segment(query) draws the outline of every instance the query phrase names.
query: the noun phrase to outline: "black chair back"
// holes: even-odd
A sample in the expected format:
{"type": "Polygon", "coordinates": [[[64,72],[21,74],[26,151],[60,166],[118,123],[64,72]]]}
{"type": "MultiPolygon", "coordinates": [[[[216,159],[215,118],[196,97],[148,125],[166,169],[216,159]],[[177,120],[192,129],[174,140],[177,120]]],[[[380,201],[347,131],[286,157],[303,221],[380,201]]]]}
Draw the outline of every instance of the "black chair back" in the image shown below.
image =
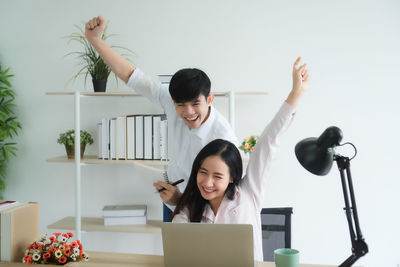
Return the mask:
{"type": "Polygon", "coordinates": [[[274,250],[280,248],[291,248],[291,216],[293,212],[291,207],[285,207],[281,208],[263,208],[261,212],[262,239],[263,247],[263,253],[264,261],[274,261],[274,250]]]}

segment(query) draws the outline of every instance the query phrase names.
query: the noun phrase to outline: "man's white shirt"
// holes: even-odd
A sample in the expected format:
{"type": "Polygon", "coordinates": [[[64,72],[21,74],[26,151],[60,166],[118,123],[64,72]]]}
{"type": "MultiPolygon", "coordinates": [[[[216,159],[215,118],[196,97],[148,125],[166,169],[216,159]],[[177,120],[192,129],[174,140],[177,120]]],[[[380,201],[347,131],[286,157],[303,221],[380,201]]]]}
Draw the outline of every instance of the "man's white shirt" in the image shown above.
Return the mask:
{"type": "Polygon", "coordinates": [[[223,115],[211,105],[209,117],[199,128],[191,129],[186,125],[181,117],[176,113],[174,104],[167,87],[151,77],[143,73],[140,69],[136,68],[128,81],[127,85],[134,90],[147,98],[152,102],[162,107],[167,117],[168,125],[168,147],[169,161],[167,173],[170,180],[175,181],[179,179],[186,179],[178,187],[182,193],[186,187],[187,182],[189,178],[193,162],[199,151],[210,142],[216,139],[224,139],[233,143],[237,146],[238,142],[232,128],[229,123],[223,115]]]}

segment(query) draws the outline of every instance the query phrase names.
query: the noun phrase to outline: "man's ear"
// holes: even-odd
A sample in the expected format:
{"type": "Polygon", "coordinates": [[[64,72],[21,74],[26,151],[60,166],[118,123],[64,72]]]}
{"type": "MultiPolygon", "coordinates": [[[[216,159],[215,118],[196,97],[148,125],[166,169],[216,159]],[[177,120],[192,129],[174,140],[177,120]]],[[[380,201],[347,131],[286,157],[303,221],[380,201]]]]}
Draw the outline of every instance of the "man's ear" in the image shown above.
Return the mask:
{"type": "Polygon", "coordinates": [[[215,96],[213,95],[215,94],[210,93],[208,97],[207,98],[207,105],[211,105],[213,101],[215,96]]]}

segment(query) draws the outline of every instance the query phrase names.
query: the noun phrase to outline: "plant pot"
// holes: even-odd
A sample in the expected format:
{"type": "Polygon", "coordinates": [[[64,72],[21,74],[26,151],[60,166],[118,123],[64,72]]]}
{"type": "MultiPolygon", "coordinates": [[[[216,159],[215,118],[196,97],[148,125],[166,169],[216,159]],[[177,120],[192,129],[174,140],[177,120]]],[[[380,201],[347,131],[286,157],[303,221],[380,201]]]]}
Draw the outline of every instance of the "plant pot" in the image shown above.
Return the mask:
{"type": "Polygon", "coordinates": [[[92,79],[93,84],[94,92],[105,92],[106,90],[107,79],[103,79],[99,80],[92,79]]]}
{"type": "MultiPolygon", "coordinates": [[[[74,159],[75,151],[75,147],[74,145],[70,146],[65,145],[66,150],[68,159],[74,159]]],[[[82,159],[83,157],[86,144],[85,143],[81,143],[80,146],[80,158],[82,159]]]]}

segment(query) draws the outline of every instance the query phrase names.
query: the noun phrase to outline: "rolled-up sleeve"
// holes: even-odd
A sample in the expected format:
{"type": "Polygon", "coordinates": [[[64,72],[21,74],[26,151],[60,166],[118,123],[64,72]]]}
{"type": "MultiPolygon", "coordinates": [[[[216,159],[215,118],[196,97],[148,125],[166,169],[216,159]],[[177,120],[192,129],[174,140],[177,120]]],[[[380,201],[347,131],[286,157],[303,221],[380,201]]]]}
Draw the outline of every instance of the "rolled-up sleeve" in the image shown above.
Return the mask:
{"type": "Polygon", "coordinates": [[[140,69],[136,68],[130,77],[127,83],[127,86],[131,88],[136,92],[144,96],[150,100],[152,102],[158,105],[162,106],[161,99],[161,90],[162,92],[161,84],[157,79],[153,79],[153,78],[147,75],[142,71],[140,69]]]}

